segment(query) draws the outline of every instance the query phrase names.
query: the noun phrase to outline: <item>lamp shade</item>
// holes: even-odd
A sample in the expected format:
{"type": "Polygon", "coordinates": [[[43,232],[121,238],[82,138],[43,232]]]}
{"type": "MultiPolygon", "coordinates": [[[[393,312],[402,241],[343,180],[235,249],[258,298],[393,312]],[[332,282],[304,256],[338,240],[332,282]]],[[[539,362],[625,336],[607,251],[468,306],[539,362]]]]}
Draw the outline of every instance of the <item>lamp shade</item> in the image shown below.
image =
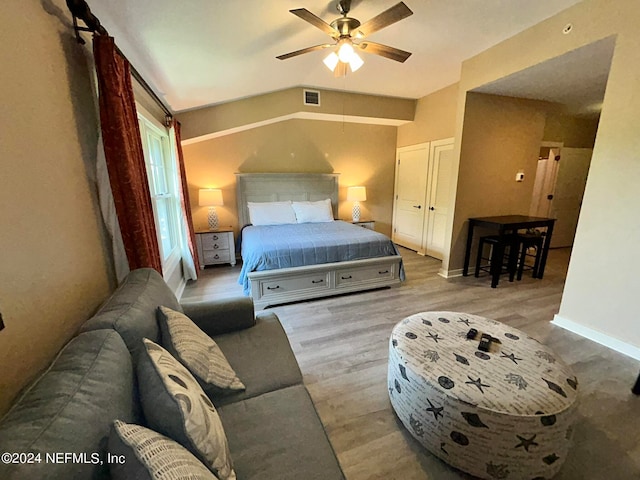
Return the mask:
{"type": "Polygon", "coordinates": [[[223,204],[222,190],[218,189],[199,189],[199,206],[222,206],[223,204]]]}
{"type": "Polygon", "coordinates": [[[347,201],[366,201],[366,188],[363,186],[354,186],[352,187],[348,187],[347,194],[347,201]]]}

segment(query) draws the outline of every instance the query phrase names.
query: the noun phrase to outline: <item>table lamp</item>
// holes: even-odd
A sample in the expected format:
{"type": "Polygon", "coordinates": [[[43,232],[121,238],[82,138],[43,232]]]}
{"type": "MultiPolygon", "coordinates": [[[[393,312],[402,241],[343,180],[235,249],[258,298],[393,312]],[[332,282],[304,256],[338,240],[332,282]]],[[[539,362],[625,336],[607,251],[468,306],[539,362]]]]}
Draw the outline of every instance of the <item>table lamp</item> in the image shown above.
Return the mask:
{"type": "Polygon", "coordinates": [[[219,226],[219,222],[215,207],[224,205],[223,204],[222,190],[218,189],[199,189],[199,206],[205,206],[209,207],[208,220],[209,230],[217,230],[219,226]]]}
{"type": "Polygon", "coordinates": [[[354,201],[352,212],[352,220],[355,222],[359,222],[361,213],[359,201],[366,201],[366,188],[363,186],[354,186],[348,187],[347,196],[347,201],[354,201]]]}

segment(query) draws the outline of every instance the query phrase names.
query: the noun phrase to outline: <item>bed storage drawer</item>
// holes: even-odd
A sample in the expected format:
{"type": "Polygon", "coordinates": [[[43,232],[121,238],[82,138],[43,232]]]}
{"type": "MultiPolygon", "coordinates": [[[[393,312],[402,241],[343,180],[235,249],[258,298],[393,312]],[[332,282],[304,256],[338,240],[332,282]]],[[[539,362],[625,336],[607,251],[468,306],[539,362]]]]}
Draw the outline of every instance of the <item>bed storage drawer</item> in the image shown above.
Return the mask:
{"type": "Polygon", "coordinates": [[[259,281],[260,296],[264,297],[276,295],[285,295],[289,293],[312,290],[326,290],[331,287],[330,276],[330,272],[318,272],[318,273],[299,275],[293,275],[278,279],[266,279],[259,281]]]}
{"type": "Polygon", "coordinates": [[[359,284],[382,281],[386,281],[397,278],[397,265],[390,262],[386,264],[358,267],[354,267],[336,270],[336,286],[337,288],[359,284]]]}
{"type": "Polygon", "coordinates": [[[273,305],[300,300],[323,297],[345,293],[396,285],[400,283],[400,256],[388,256],[360,260],[272,270],[249,272],[248,277],[251,287],[251,295],[256,309],[261,309],[273,305]]]}

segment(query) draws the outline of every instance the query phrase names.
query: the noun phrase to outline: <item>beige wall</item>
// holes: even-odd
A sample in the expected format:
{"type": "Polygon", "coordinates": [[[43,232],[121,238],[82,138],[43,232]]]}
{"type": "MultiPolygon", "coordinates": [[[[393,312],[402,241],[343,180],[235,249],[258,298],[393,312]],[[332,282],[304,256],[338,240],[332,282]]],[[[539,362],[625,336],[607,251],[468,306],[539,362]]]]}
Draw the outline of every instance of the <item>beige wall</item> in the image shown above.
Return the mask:
{"type": "Polygon", "coordinates": [[[507,214],[528,214],[535,177],[538,156],[545,125],[545,103],[534,101],[469,92],[467,96],[461,147],[461,160],[459,169],[454,224],[454,248],[451,255],[457,261],[449,267],[458,269],[462,267],[467,234],[465,221],[471,217],[507,214]],[[525,181],[515,182],[516,172],[525,172],[525,181]]]}
{"type": "Polygon", "coordinates": [[[97,123],[86,61],[69,28],[70,18],[63,0],[46,1],[47,13],[40,2],[8,0],[0,11],[0,29],[3,33],[3,45],[0,51],[1,77],[0,100],[3,110],[0,120],[0,227],[0,307],[6,326],[0,333],[0,415],[4,412],[18,391],[49,363],[55,354],[110,291],[113,276],[106,262],[104,240],[92,182],[97,132],[97,123]]]}
{"type": "Polygon", "coordinates": [[[415,111],[415,100],[390,97],[386,97],[328,90],[321,90],[321,106],[303,106],[303,88],[299,87],[256,96],[240,100],[180,113],[177,117],[182,125],[182,140],[186,140],[260,122],[265,122],[276,118],[299,113],[353,116],[404,122],[413,120],[415,111]]]}
{"type": "MultiPolygon", "coordinates": [[[[640,97],[637,92],[640,75],[640,11],[636,1],[619,1],[612,7],[610,0],[586,0],[465,62],[462,66],[458,107],[455,156],[459,159],[459,168],[463,170],[473,157],[461,153],[466,92],[485,84],[611,35],[616,35],[616,44],[603,105],[588,179],[560,310],[558,318],[596,337],[613,339],[630,345],[640,359],[640,329],[637,322],[636,293],[637,273],[640,269],[640,257],[634,255],[640,238],[640,222],[634,221],[638,217],[637,208],[640,203],[640,140],[640,97]],[[569,35],[562,35],[563,26],[570,22],[575,26],[569,35]]],[[[458,243],[464,239],[452,224],[453,249],[450,256],[445,256],[443,267],[448,271],[462,264],[458,243]]],[[[458,198],[464,195],[464,191],[458,190],[458,198]]]]}
{"type": "Polygon", "coordinates": [[[376,223],[376,230],[389,235],[391,231],[392,203],[396,138],[396,127],[308,120],[289,120],[185,146],[184,153],[195,227],[205,229],[207,224],[207,208],[198,206],[198,189],[209,187],[222,188],[225,205],[217,208],[221,225],[232,225],[238,232],[235,181],[235,172],[299,172],[340,173],[339,214],[341,218],[350,218],[352,204],[346,201],[346,187],[353,185],[363,185],[367,187],[367,201],[362,203],[363,217],[374,219],[376,223]]]}
{"type": "Polygon", "coordinates": [[[455,133],[458,95],[458,85],[457,83],[417,100],[414,121],[398,127],[398,147],[408,146],[431,141],[454,137],[455,133]]]}
{"type": "Polygon", "coordinates": [[[559,114],[550,112],[547,116],[544,133],[544,141],[563,142],[565,147],[576,148],[593,148],[598,127],[599,117],[591,118],[585,118],[559,114]]]}

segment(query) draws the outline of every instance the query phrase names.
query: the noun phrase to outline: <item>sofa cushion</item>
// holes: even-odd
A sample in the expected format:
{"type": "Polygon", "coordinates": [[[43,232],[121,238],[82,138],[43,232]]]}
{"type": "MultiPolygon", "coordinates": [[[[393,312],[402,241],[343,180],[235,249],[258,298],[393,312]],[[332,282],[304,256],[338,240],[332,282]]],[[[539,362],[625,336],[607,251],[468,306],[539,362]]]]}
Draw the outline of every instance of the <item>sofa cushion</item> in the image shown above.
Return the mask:
{"type": "Polygon", "coordinates": [[[148,424],[152,429],[173,439],[182,445],[197,457],[222,480],[235,480],[235,474],[231,462],[225,432],[216,410],[197,382],[185,367],[160,346],[144,338],[144,348],[138,359],[137,370],[142,407],[148,424]]]}
{"type": "Polygon", "coordinates": [[[226,429],[230,448],[238,478],[245,480],[271,479],[286,480],[334,480],[345,479],[306,389],[303,385],[298,385],[265,394],[221,407],[219,412],[226,429]]]}
{"type": "Polygon", "coordinates": [[[78,479],[83,478],[108,478],[108,468],[105,461],[103,465],[88,463],[75,462],[47,463],[45,455],[63,452],[84,453],[90,461],[98,453],[103,462],[112,420],[135,421],[133,388],[134,376],[130,355],[121,337],[112,330],[99,330],[81,334],[70,341],[63,349],[48,369],[18,400],[0,423],[0,452],[32,452],[41,453],[41,463],[8,465],[0,463],[0,476],[3,480],[34,478],[78,479]]]}
{"type": "Polygon", "coordinates": [[[113,425],[109,439],[109,453],[117,458],[123,458],[124,462],[114,461],[109,464],[112,480],[147,480],[158,479],[169,480],[173,479],[210,480],[216,480],[215,476],[192,454],[176,442],[156,432],[141,426],[115,421],[113,425]]]}
{"type": "Polygon", "coordinates": [[[147,338],[155,342],[160,342],[160,335],[156,317],[156,310],[159,305],[164,305],[174,310],[183,312],[173,293],[156,270],[149,268],[142,268],[130,272],[122,283],[112,295],[100,308],[94,317],[89,320],[81,327],[81,331],[87,331],[108,328],[116,330],[122,337],[131,353],[136,358],[142,347],[141,338],[147,338]]]}
{"type": "Polygon", "coordinates": [[[161,332],[162,345],[194,375],[201,385],[205,385],[210,389],[220,394],[224,394],[230,391],[245,390],[244,386],[213,339],[207,335],[187,316],[164,306],[159,306],[157,316],[161,332]]]}
{"type": "Polygon", "coordinates": [[[221,396],[214,391],[205,387],[205,391],[217,406],[231,403],[285,387],[302,383],[302,375],[286,335],[276,315],[272,313],[259,314],[254,327],[232,333],[213,337],[245,386],[246,390],[221,396]]]}

